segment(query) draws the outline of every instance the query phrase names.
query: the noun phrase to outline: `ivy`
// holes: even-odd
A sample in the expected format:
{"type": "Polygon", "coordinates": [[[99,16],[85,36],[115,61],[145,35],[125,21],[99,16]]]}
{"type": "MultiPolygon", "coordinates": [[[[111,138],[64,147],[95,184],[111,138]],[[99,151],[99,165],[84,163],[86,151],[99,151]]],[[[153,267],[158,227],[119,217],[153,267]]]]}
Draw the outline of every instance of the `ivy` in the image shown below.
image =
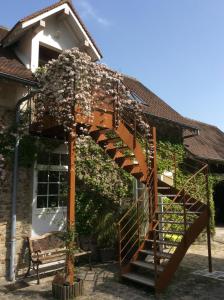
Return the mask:
{"type": "MultiPolygon", "coordinates": [[[[186,192],[190,194],[193,198],[198,199],[207,204],[207,194],[205,178],[204,174],[199,174],[192,180],[186,185],[187,180],[197,171],[201,168],[200,164],[190,160],[182,143],[172,143],[169,141],[160,140],[158,143],[158,150],[157,157],[158,171],[161,175],[164,171],[168,171],[175,172],[174,158],[175,156],[176,164],[176,187],[180,190],[185,185],[186,192]]],[[[208,183],[209,195],[211,211],[211,217],[210,222],[213,234],[215,230],[215,210],[213,196],[214,190],[214,186],[220,181],[220,177],[209,174],[208,179],[208,183]]],[[[168,199],[165,201],[169,201],[168,199]]]]}

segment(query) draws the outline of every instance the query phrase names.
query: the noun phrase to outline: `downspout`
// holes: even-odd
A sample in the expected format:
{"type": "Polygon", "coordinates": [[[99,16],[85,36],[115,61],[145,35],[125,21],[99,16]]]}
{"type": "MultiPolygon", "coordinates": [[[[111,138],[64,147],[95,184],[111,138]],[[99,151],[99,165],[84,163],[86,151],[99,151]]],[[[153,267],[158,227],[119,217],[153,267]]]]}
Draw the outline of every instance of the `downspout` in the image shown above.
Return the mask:
{"type": "MultiPolygon", "coordinates": [[[[10,256],[9,275],[9,280],[11,281],[15,281],[15,269],[16,247],[16,209],[17,191],[18,169],[18,160],[19,150],[20,136],[16,134],[16,138],[14,152],[14,162],[13,166],[12,185],[12,198],[11,205],[12,209],[11,216],[11,228],[10,249],[10,256]]],[[[29,90],[27,94],[24,98],[19,99],[16,105],[16,129],[18,125],[20,120],[20,108],[21,104],[29,98],[28,96],[29,92],[29,90]]]]}

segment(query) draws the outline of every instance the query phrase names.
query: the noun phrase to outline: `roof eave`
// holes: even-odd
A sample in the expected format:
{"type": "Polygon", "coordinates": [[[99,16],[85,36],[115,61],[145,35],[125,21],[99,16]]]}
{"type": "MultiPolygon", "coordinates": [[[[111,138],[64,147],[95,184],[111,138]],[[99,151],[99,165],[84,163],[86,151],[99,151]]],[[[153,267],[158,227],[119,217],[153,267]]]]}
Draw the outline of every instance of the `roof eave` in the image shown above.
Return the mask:
{"type": "Polygon", "coordinates": [[[20,83],[31,86],[36,86],[37,84],[37,82],[33,80],[28,79],[14,75],[2,72],[0,72],[0,78],[3,78],[19,82],[20,83]]]}
{"type": "Polygon", "coordinates": [[[163,117],[158,116],[153,114],[146,111],[144,113],[154,118],[163,120],[164,121],[171,123],[178,126],[179,127],[184,128],[182,129],[187,129],[189,130],[198,132],[200,130],[196,127],[195,127],[181,123],[182,122],[179,122],[163,117]]]}

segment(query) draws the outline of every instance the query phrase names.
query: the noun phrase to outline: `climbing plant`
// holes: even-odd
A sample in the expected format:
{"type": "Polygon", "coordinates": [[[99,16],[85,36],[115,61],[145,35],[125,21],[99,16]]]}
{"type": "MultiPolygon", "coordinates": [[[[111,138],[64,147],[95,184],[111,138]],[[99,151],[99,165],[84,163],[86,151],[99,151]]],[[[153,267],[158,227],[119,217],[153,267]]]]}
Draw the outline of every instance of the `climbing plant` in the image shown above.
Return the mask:
{"type": "Polygon", "coordinates": [[[142,109],[141,105],[130,97],[130,93],[124,84],[122,75],[117,72],[111,70],[104,65],[91,61],[91,57],[85,53],[78,50],[78,48],[63,51],[58,58],[50,61],[42,68],[35,73],[39,88],[36,99],[36,117],[38,121],[42,122],[43,118],[46,113],[51,117],[59,124],[64,126],[65,130],[70,131],[77,126],[76,122],[79,115],[83,115],[88,116],[91,122],[93,108],[97,106],[102,107],[102,103],[114,102],[113,103],[116,116],[117,126],[119,122],[119,116],[121,116],[124,110],[128,106],[129,111],[133,111],[136,117],[137,124],[149,135],[149,127],[148,123],[144,121],[142,109]]]}
{"type": "MultiPolygon", "coordinates": [[[[194,173],[199,170],[201,166],[196,164],[194,161],[190,161],[187,153],[185,149],[183,144],[176,142],[172,142],[165,140],[159,140],[158,143],[158,154],[157,156],[158,170],[161,175],[165,171],[176,172],[175,176],[176,184],[177,189],[181,189],[186,182],[192,175],[194,173]],[[176,162],[174,165],[174,157],[176,162]]],[[[186,191],[190,193],[190,195],[196,199],[200,199],[205,202],[207,201],[207,197],[205,185],[205,178],[203,174],[199,174],[194,180],[190,181],[186,187],[186,191]]],[[[211,228],[214,233],[215,224],[214,220],[215,218],[215,214],[214,203],[213,199],[214,187],[220,179],[216,176],[209,174],[208,179],[208,185],[210,202],[211,212],[211,228]]]]}

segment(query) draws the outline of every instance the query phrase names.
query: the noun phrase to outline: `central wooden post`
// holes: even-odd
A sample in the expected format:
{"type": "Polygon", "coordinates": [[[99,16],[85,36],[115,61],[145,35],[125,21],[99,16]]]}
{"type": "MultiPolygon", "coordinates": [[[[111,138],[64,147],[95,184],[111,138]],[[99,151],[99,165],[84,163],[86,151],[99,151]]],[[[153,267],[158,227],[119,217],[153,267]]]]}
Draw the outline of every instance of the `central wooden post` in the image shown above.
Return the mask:
{"type": "MultiPolygon", "coordinates": [[[[75,150],[76,134],[75,130],[69,134],[69,190],[68,194],[67,215],[67,227],[68,233],[74,230],[75,228],[75,150]]],[[[70,285],[74,284],[74,256],[73,251],[68,251],[66,260],[66,264],[67,274],[70,285]]],[[[74,245],[70,244],[70,248],[73,249],[74,245]]],[[[72,244],[75,241],[71,241],[72,244]]]]}
{"type": "Polygon", "coordinates": [[[153,127],[152,130],[153,145],[154,153],[153,157],[152,166],[154,170],[154,187],[153,185],[154,193],[154,214],[158,207],[158,182],[157,165],[157,138],[156,127],[153,127]]]}

